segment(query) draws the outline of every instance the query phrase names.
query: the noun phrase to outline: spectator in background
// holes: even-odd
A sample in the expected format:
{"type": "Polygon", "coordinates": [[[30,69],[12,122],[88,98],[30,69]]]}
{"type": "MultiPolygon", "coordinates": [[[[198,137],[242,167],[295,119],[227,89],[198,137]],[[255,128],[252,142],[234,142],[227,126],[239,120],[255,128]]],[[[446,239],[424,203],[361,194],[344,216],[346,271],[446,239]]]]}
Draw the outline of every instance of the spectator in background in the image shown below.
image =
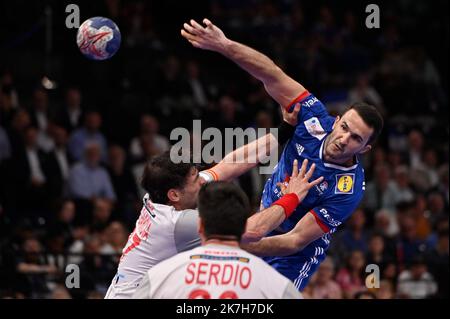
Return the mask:
{"type": "Polygon", "coordinates": [[[24,241],[21,247],[21,251],[16,261],[17,282],[19,282],[19,291],[23,293],[28,297],[35,298],[41,298],[50,291],[47,283],[47,276],[52,275],[57,273],[57,268],[53,265],[47,263],[43,258],[43,249],[41,243],[35,238],[29,238],[24,241]]]}
{"type": "Polygon", "coordinates": [[[344,298],[354,298],[355,294],[361,291],[366,291],[365,282],[365,266],[366,264],[363,251],[355,250],[348,255],[347,259],[345,266],[339,270],[336,276],[336,281],[340,286],[343,292],[344,298]]]}
{"type": "Polygon", "coordinates": [[[398,234],[399,229],[397,219],[394,212],[383,209],[377,211],[375,215],[374,231],[382,234],[386,238],[392,238],[398,234]]]}
{"type": "Polygon", "coordinates": [[[134,205],[138,199],[137,195],[138,193],[137,186],[132,173],[126,164],[126,154],[122,147],[118,145],[112,145],[109,149],[108,171],[111,179],[115,194],[117,195],[117,204],[115,207],[114,215],[125,221],[130,225],[134,224],[136,216],[134,205]]]}
{"type": "Polygon", "coordinates": [[[409,166],[413,169],[423,169],[424,163],[423,164],[424,141],[423,135],[420,131],[416,130],[409,131],[408,140],[408,162],[409,166]]]}
{"type": "Polygon", "coordinates": [[[358,208],[351,216],[348,221],[346,227],[341,231],[336,234],[336,239],[333,243],[333,247],[330,249],[335,257],[336,259],[339,255],[340,258],[345,259],[349,252],[355,251],[357,250],[362,252],[365,254],[367,251],[367,246],[369,235],[365,229],[366,216],[364,211],[362,208],[358,208]]]}
{"type": "Polygon", "coordinates": [[[427,271],[427,266],[424,259],[421,255],[416,255],[411,261],[408,268],[400,273],[398,280],[397,293],[399,298],[403,298],[422,299],[429,298],[436,294],[437,290],[437,285],[432,275],[427,271]]]}
{"type": "Polygon", "coordinates": [[[39,87],[34,90],[33,94],[33,98],[32,105],[29,111],[30,116],[31,120],[31,124],[38,129],[38,143],[40,148],[47,152],[53,149],[54,145],[49,133],[50,120],[51,118],[48,94],[46,90],[41,87],[39,87]]]}
{"type": "Polygon", "coordinates": [[[353,104],[357,102],[365,102],[372,105],[376,106],[384,117],[386,114],[384,107],[382,98],[376,90],[370,83],[368,74],[363,73],[357,76],[356,84],[350,90],[348,96],[348,103],[349,105],[353,104]]]}
{"type": "Polygon", "coordinates": [[[443,229],[438,232],[437,237],[438,237],[436,245],[426,256],[427,265],[429,265],[429,269],[432,276],[436,279],[438,287],[438,293],[437,297],[442,298],[448,298],[449,296],[449,253],[449,233],[448,229],[443,229]]]}
{"type": "Polygon", "coordinates": [[[81,121],[83,118],[83,111],[81,107],[81,93],[79,89],[75,87],[69,87],[66,92],[65,99],[65,104],[56,115],[56,121],[58,125],[63,127],[69,134],[73,131],[81,126],[81,121]]]}
{"type": "Polygon", "coordinates": [[[72,157],[75,161],[79,161],[82,159],[86,144],[93,142],[95,142],[99,145],[101,158],[102,161],[106,161],[107,155],[107,144],[106,140],[104,136],[100,131],[102,120],[101,115],[95,111],[91,111],[86,114],[86,116],[83,127],[75,130],[72,134],[69,140],[68,146],[69,152],[72,157]]]}
{"type": "Polygon", "coordinates": [[[333,259],[328,255],[322,263],[321,263],[317,272],[314,276],[309,285],[309,298],[316,299],[342,299],[342,292],[340,286],[333,280],[334,272],[334,264],[333,259]]]}
{"type": "Polygon", "coordinates": [[[397,255],[397,259],[400,269],[404,266],[409,264],[416,256],[425,252],[427,248],[426,243],[417,237],[417,231],[415,219],[411,216],[409,212],[401,213],[401,216],[399,216],[399,222],[400,232],[395,242],[397,255]]]}
{"type": "Polygon", "coordinates": [[[109,225],[111,218],[112,209],[112,205],[110,201],[99,198],[94,200],[93,217],[91,223],[90,222],[92,232],[100,232],[104,231],[107,226],[109,225]]]}
{"type": "Polygon", "coordinates": [[[74,202],[71,200],[67,199],[62,201],[57,208],[56,217],[54,221],[49,225],[49,232],[54,233],[61,233],[64,241],[64,247],[66,248],[72,243],[73,239],[74,222],[76,213],[76,208],[74,202]]]}
{"type": "Polygon", "coordinates": [[[151,115],[146,114],[141,117],[140,124],[140,131],[139,136],[133,138],[130,145],[130,153],[134,160],[141,160],[145,156],[141,140],[144,138],[148,138],[152,143],[154,150],[155,154],[161,154],[170,149],[170,145],[169,140],[165,137],[159,134],[159,124],[158,119],[151,115]]]}
{"type": "Polygon", "coordinates": [[[389,166],[385,164],[380,164],[375,167],[374,172],[373,179],[367,183],[366,193],[364,197],[364,207],[365,207],[372,212],[374,212],[382,208],[387,209],[395,209],[395,200],[392,194],[395,188],[394,183],[391,179],[391,171],[389,166]]]}
{"type": "Polygon", "coordinates": [[[437,221],[441,219],[442,217],[447,216],[448,218],[448,210],[446,213],[445,206],[445,201],[442,194],[438,192],[433,192],[428,195],[428,197],[429,219],[431,224],[434,229],[436,226],[437,221]]]}
{"type": "Polygon", "coordinates": [[[30,215],[46,215],[46,208],[48,196],[47,189],[48,173],[45,172],[47,157],[45,153],[39,148],[37,143],[38,133],[36,127],[30,126],[24,130],[24,147],[20,153],[16,157],[14,162],[13,179],[11,182],[16,183],[17,191],[17,195],[26,199],[18,202],[18,205],[24,210],[23,213],[30,215]]]}
{"type": "Polygon", "coordinates": [[[65,286],[61,285],[57,285],[52,291],[48,298],[49,299],[72,299],[72,298],[68,290],[65,286]]]}
{"type": "Polygon", "coordinates": [[[391,264],[395,263],[395,252],[390,250],[385,243],[385,239],[382,235],[378,233],[373,233],[368,242],[368,251],[366,255],[366,264],[375,264],[379,266],[381,273],[384,273],[385,269],[391,264]]]}
{"type": "Polygon", "coordinates": [[[102,234],[104,243],[100,249],[101,253],[105,255],[110,255],[118,264],[120,256],[122,255],[123,246],[124,248],[128,238],[128,232],[123,224],[117,221],[113,221],[106,227],[102,234]]]}
{"type": "Polygon", "coordinates": [[[200,68],[197,62],[193,60],[189,60],[186,65],[186,81],[189,89],[188,90],[189,94],[191,97],[195,107],[199,108],[204,109],[208,106],[209,102],[209,93],[204,80],[201,77],[200,68]]]}
{"type": "Polygon", "coordinates": [[[48,162],[47,169],[49,176],[49,191],[56,200],[60,199],[68,194],[67,184],[69,177],[70,167],[73,161],[67,149],[68,137],[67,131],[62,127],[54,125],[51,131],[55,146],[53,150],[48,155],[48,162]]]}
{"type": "Polygon", "coordinates": [[[10,127],[7,131],[11,145],[11,154],[13,157],[17,155],[22,150],[24,145],[23,140],[23,135],[26,128],[30,126],[31,122],[29,114],[26,110],[22,109],[18,109],[13,115],[10,127]]]}
{"type": "Polygon", "coordinates": [[[138,188],[138,195],[141,199],[145,195],[146,191],[141,187],[140,183],[144,170],[146,164],[148,160],[149,160],[154,156],[160,154],[158,149],[154,145],[153,139],[146,135],[140,137],[140,142],[143,153],[142,159],[133,165],[131,169],[134,177],[135,182],[138,188]]]}
{"type": "Polygon", "coordinates": [[[376,289],[373,290],[376,296],[376,299],[394,299],[395,297],[395,292],[393,284],[390,281],[386,280],[381,280],[380,283],[380,288],[376,289]]]}
{"type": "Polygon", "coordinates": [[[9,140],[9,138],[6,132],[2,126],[0,124],[0,165],[5,160],[9,159],[11,155],[11,146],[9,140]]]}
{"type": "Polygon", "coordinates": [[[407,166],[402,166],[397,167],[394,171],[394,184],[390,192],[391,198],[388,202],[393,202],[395,205],[401,202],[411,202],[414,198],[414,193],[410,187],[409,170],[407,166]]]}
{"type": "Polygon", "coordinates": [[[98,198],[103,198],[114,202],[116,198],[110,178],[106,169],[100,166],[100,162],[101,150],[99,145],[95,143],[89,143],[84,146],[84,159],[73,166],[70,171],[69,178],[69,193],[72,198],[93,201],[98,198]]]}

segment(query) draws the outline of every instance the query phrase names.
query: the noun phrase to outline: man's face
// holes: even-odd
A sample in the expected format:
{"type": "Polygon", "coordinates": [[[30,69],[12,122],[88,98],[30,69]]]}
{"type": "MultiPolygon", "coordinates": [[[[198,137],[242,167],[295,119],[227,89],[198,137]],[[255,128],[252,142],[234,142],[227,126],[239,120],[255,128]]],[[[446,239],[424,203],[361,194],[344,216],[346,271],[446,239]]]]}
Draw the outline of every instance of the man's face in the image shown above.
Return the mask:
{"type": "Polygon", "coordinates": [[[180,190],[179,195],[180,196],[179,205],[181,209],[193,209],[197,207],[197,201],[199,192],[201,187],[205,182],[199,175],[197,168],[192,168],[187,178],[185,186],[180,190]]]}
{"type": "Polygon", "coordinates": [[[371,145],[366,145],[374,130],[366,124],[355,110],[351,109],[344,114],[341,118],[337,117],[333,126],[333,130],[325,143],[325,149],[324,151],[325,159],[340,164],[344,164],[352,159],[355,154],[361,154],[366,152],[371,149],[371,145]]]}

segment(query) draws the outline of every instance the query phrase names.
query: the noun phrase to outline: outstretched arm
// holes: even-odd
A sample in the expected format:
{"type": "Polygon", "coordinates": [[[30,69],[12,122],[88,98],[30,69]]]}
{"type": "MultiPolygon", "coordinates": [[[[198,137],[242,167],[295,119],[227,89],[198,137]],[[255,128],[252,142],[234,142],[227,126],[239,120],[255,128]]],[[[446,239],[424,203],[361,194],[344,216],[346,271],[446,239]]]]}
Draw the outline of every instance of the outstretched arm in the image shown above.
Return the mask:
{"type": "MultiPolygon", "coordinates": [[[[266,163],[272,154],[276,152],[279,144],[284,144],[282,133],[280,128],[278,134],[278,139],[270,133],[263,136],[254,141],[247,144],[229,153],[216,165],[210,169],[202,172],[203,174],[207,174],[210,176],[209,180],[215,179],[213,180],[229,181],[234,179],[255,167],[260,163],[266,163]]],[[[292,133],[285,132],[290,136],[294,131],[297,124],[298,113],[300,110],[300,104],[296,104],[292,112],[289,112],[282,108],[281,107],[284,124],[280,126],[292,133]]]]}
{"type": "Polygon", "coordinates": [[[285,234],[270,237],[266,237],[257,242],[241,245],[242,248],[258,256],[287,256],[295,253],[305,248],[307,245],[323,236],[324,232],[315,219],[312,213],[308,212],[297,224],[291,231],[285,234]]]}
{"type": "Polygon", "coordinates": [[[285,73],[269,58],[265,55],[247,46],[232,40],[228,39],[220,29],[207,19],[203,19],[204,27],[194,20],[190,20],[190,24],[184,23],[181,35],[185,38],[195,47],[218,52],[233,61],[246,71],[263,83],[268,94],[281,105],[286,108],[293,100],[307,91],[302,85],[294,80],[285,73]]]}
{"type": "Polygon", "coordinates": [[[246,231],[243,236],[241,242],[243,243],[255,241],[259,240],[268,233],[280,225],[295,209],[306,196],[311,188],[320,183],[324,177],[320,177],[310,182],[308,181],[312,176],[315,169],[315,164],[312,164],[308,171],[306,171],[308,162],[305,158],[299,171],[298,166],[298,161],[294,160],[292,173],[288,185],[283,187],[283,194],[286,194],[279,200],[274,202],[272,206],[248,218],[247,222],[246,231]]]}

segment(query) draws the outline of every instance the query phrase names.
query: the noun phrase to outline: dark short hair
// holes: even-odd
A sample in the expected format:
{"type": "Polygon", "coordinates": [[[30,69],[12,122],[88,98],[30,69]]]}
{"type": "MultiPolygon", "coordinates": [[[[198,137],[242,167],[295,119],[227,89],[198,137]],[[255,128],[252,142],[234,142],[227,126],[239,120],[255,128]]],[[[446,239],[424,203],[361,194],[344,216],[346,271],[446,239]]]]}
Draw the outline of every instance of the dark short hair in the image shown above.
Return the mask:
{"type": "Polygon", "coordinates": [[[367,143],[368,144],[373,144],[376,140],[381,132],[382,128],[383,128],[384,122],[383,118],[378,110],[375,106],[362,102],[358,102],[349,106],[344,113],[344,114],[350,110],[354,109],[363,120],[366,125],[373,129],[373,132],[367,143]]]}
{"type": "Polygon", "coordinates": [[[151,200],[156,203],[163,204],[167,204],[168,202],[167,192],[171,189],[180,189],[184,187],[186,183],[189,174],[196,165],[191,162],[185,163],[174,163],[170,157],[170,150],[160,155],[151,158],[145,166],[143,175],[141,181],[141,186],[149,195],[151,200]]]}
{"type": "Polygon", "coordinates": [[[244,192],[237,186],[231,183],[225,182],[213,182],[203,185],[199,193],[198,204],[199,215],[203,222],[205,235],[208,239],[211,235],[228,236],[235,236],[239,241],[245,230],[246,221],[250,214],[251,210],[248,198],[244,192]]]}

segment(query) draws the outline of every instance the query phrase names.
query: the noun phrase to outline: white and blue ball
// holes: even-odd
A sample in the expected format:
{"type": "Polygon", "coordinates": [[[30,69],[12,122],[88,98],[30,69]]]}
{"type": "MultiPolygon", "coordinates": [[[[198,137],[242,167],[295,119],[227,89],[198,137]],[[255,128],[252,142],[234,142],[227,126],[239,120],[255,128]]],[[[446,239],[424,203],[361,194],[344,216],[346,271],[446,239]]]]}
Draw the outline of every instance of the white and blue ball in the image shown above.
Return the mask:
{"type": "Polygon", "coordinates": [[[77,44],[83,55],[92,60],[105,60],[111,58],[119,49],[121,42],[121,34],[119,29],[113,21],[104,17],[95,17],[88,19],[82,23],[78,30],[77,37],[77,44]]]}

